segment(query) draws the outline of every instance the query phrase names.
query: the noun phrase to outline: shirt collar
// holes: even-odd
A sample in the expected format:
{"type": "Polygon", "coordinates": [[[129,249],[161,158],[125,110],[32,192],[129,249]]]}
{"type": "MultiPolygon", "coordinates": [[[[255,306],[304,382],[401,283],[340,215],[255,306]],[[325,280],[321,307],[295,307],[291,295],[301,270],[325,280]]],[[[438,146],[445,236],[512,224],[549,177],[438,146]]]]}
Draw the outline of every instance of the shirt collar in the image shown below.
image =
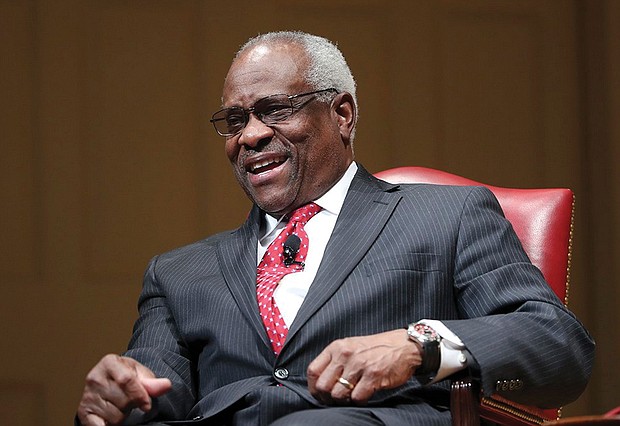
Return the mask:
{"type": "MultiPolygon", "coordinates": [[[[320,206],[322,210],[337,216],[340,212],[344,203],[345,198],[351,183],[358,169],[357,163],[352,162],[344,174],[335,185],[334,185],[324,194],[316,200],[314,202],[320,206]]],[[[284,217],[276,218],[268,214],[264,214],[263,227],[260,234],[262,236],[267,236],[272,233],[279,223],[283,221],[284,217]]]]}

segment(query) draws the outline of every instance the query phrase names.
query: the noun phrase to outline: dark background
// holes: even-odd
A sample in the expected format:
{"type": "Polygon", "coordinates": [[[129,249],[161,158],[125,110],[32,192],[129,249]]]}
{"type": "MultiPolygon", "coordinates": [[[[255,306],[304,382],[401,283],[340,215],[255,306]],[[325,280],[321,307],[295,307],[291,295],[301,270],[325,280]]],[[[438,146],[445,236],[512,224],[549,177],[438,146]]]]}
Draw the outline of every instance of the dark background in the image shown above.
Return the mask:
{"type": "Polygon", "coordinates": [[[400,165],[421,165],[443,169],[495,185],[526,187],[560,186],[573,188],[577,198],[571,269],[570,305],[599,341],[595,373],[585,396],[564,410],[568,414],[601,413],[620,404],[618,359],[620,334],[618,313],[620,220],[620,170],[615,164],[620,157],[620,2],[612,0],[434,1],[391,0],[234,1],[0,0],[0,210],[0,291],[0,337],[2,345],[0,368],[0,423],[43,426],[68,425],[79,398],[86,372],[107,352],[122,352],[130,335],[143,269],[151,256],[239,224],[251,206],[235,182],[223,151],[223,143],[207,121],[219,105],[221,85],[234,51],[250,36],[277,29],[299,29],[323,35],[339,43],[359,83],[360,120],[355,147],[357,159],[372,172],[400,165]]]}

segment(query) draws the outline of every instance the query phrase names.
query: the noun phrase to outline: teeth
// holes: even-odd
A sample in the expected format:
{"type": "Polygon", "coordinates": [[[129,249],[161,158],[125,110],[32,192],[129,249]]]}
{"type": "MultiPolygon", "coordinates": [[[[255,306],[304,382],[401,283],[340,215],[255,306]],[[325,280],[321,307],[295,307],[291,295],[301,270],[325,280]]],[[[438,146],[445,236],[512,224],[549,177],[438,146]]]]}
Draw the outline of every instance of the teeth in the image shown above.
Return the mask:
{"type": "Polygon", "coordinates": [[[254,171],[259,168],[267,166],[273,162],[271,161],[266,161],[262,162],[256,163],[252,165],[252,171],[254,171]]]}
{"type": "Polygon", "coordinates": [[[253,172],[260,168],[265,167],[271,164],[281,162],[284,160],[281,158],[277,159],[267,160],[261,162],[255,163],[251,165],[251,171],[253,172]]]}

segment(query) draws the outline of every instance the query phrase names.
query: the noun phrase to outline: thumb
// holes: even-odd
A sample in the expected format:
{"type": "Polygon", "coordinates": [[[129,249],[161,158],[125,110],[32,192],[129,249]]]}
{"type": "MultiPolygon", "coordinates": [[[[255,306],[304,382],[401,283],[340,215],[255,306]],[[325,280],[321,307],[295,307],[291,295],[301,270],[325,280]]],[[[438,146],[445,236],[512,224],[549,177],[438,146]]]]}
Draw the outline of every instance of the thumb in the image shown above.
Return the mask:
{"type": "Polygon", "coordinates": [[[172,388],[172,384],[170,380],[166,378],[150,378],[142,377],[141,382],[144,387],[148,393],[152,397],[157,397],[162,395],[168,392],[172,388]]]}

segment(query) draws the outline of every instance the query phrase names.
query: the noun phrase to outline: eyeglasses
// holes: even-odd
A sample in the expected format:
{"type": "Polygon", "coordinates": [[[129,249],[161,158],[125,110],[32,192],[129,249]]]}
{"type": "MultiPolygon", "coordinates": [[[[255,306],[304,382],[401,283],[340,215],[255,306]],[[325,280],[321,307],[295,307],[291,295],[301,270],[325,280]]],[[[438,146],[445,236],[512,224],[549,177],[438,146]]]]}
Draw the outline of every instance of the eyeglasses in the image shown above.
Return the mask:
{"type": "Polygon", "coordinates": [[[245,109],[241,107],[233,107],[225,108],[214,113],[211,120],[217,133],[221,136],[228,137],[235,135],[242,131],[248,123],[250,114],[252,114],[267,126],[271,125],[288,119],[295,111],[300,109],[311,101],[301,102],[301,98],[314,95],[325,92],[339,93],[336,88],[329,88],[311,92],[293,95],[279,94],[268,96],[257,100],[252,107],[245,109]]]}

